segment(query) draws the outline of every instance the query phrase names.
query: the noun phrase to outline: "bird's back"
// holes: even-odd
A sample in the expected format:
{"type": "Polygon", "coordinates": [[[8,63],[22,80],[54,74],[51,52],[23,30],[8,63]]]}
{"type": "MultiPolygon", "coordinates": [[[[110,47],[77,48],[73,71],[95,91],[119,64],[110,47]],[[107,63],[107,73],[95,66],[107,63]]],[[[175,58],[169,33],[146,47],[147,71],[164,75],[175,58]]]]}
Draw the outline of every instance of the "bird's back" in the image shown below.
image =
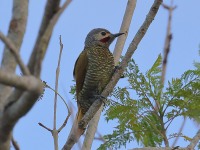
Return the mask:
{"type": "Polygon", "coordinates": [[[81,90],[78,94],[77,92],[77,101],[81,108],[84,108],[83,113],[85,114],[94,101],[95,100],[95,96],[100,95],[103,90],[108,83],[110,79],[112,76],[114,68],[114,59],[112,54],[109,50],[108,48],[100,46],[97,46],[93,47],[87,47],[83,50],[87,53],[87,58],[88,62],[87,69],[83,85],[81,90]]]}

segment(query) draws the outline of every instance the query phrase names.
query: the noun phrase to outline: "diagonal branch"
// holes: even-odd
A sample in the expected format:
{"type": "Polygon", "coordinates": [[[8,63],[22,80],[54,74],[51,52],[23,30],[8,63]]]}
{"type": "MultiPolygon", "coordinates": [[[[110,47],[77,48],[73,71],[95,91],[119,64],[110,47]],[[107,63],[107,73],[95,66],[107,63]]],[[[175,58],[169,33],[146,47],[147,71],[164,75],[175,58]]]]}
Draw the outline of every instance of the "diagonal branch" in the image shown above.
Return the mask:
{"type": "Polygon", "coordinates": [[[200,140],[200,128],[197,133],[193,138],[191,141],[191,143],[187,146],[188,150],[193,150],[197,144],[200,140]]]}
{"type": "Polygon", "coordinates": [[[66,0],[62,7],[59,8],[57,12],[53,15],[49,22],[49,23],[46,27],[44,32],[41,36],[39,41],[36,43],[33,51],[29,62],[28,65],[31,72],[36,76],[40,76],[42,62],[44,57],[46,53],[47,48],[49,41],[50,38],[53,31],[53,29],[58,20],[60,16],[67,7],[71,2],[73,0],[66,0]]]}
{"type": "Polygon", "coordinates": [[[1,32],[0,33],[0,38],[5,44],[9,49],[14,56],[17,63],[18,63],[21,70],[24,75],[30,75],[30,71],[29,70],[25,65],[22,60],[20,55],[19,54],[18,50],[15,46],[13,42],[12,44],[12,41],[8,38],[1,32]]]}

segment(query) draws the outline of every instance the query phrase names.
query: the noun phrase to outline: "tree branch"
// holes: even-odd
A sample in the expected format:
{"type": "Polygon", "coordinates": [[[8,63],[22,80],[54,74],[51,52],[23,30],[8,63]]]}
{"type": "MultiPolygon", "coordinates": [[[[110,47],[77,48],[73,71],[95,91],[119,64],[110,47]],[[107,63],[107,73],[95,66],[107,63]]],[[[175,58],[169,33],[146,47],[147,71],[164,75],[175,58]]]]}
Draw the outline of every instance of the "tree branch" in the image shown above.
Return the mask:
{"type": "Polygon", "coordinates": [[[179,148],[181,147],[173,148],[169,148],[155,147],[147,147],[143,148],[134,148],[130,150],[188,150],[185,148],[179,148]]]}
{"type": "Polygon", "coordinates": [[[5,150],[9,150],[10,148],[10,146],[9,146],[12,130],[15,125],[19,119],[23,116],[31,109],[35,102],[43,91],[41,84],[39,84],[37,89],[34,93],[33,91],[26,92],[22,95],[20,99],[13,104],[4,111],[0,119],[1,124],[0,125],[0,149],[5,150]]]}
{"type": "Polygon", "coordinates": [[[124,16],[122,22],[120,30],[120,33],[127,33],[123,36],[119,36],[117,39],[117,42],[115,46],[113,54],[115,61],[115,65],[117,65],[120,59],[123,49],[126,39],[128,35],[129,29],[133,16],[134,11],[136,6],[137,0],[128,0],[127,5],[124,16]]]}
{"type": "Polygon", "coordinates": [[[20,150],[20,148],[18,144],[15,140],[13,136],[12,137],[12,141],[11,139],[12,144],[15,149],[16,150],[20,150]]]}
{"type": "Polygon", "coordinates": [[[58,150],[58,132],[56,128],[56,123],[57,119],[56,121],[57,117],[56,115],[57,113],[57,98],[58,86],[58,82],[60,71],[60,64],[63,48],[63,43],[62,45],[61,35],[59,39],[60,41],[60,51],[59,55],[57,68],[56,71],[56,76],[55,85],[55,89],[56,93],[55,91],[54,102],[54,115],[53,124],[53,128],[52,133],[54,141],[54,149],[57,150],[58,150]]]}
{"type": "Polygon", "coordinates": [[[161,80],[162,85],[164,85],[165,78],[166,74],[166,69],[167,65],[168,55],[170,51],[171,42],[172,38],[171,27],[172,15],[173,11],[176,7],[177,6],[173,6],[173,0],[171,0],[171,6],[168,6],[164,4],[162,4],[163,7],[168,10],[169,14],[168,19],[167,32],[165,40],[164,49],[164,56],[162,65],[162,69],[161,80]]]}
{"type": "MultiPolygon", "coordinates": [[[[22,44],[26,28],[28,12],[28,0],[15,0],[14,2],[13,0],[12,18],[10,22],[7,38],[10,39],[15,46],[18,52],[20,50],[21,44],[22,44]]],[[[14,73],[16,68],[16,60],[11,52],[7,46],[6,44],[3,53],[1,65],[1,69],[11,73],[14,73]]],[[[12,89],[13,88],[8,87],[4,85],[0,85],[0,112],[4,109],[5,103],[8,101],[6,100],[10,93],[12,89]]]]}
{"type": "Polygon", "coordinates": [[[191,143],[187,146],[188,150],[193,150],[199,141],[200,139],[200,129],[199,129],[196,135],[195,135],[191,141],[191,143]]]}
{"type": "Polygon", "coordinates": [[[58,20],[60,16],[66,8],[71,2],[71,0],[66,0],[62,7],[54,14],[49,22],[49,23],[46,27],[44,32],[41,36],[39,41],[35,45],[34,49],[31,55],[30,62],[29,60],[28,66],[30,70],[34,75],[39,77],[40,75],[42,62],[44,57],[46,53],[47,48],[49,41],[50,38],[54,27],[58,20]]]}
{"type": "Polygon", "coordinates": [[[51,132],[52,135],[54,140],[54,149],[57,150],[58,150],[58,135],[61,130],[65,127],[68,121],[69,117],[71,114],[68,106],[65,101],[59,93],[58,95],[58,82],[60,70],[60,65],[61,59],[63,48],[63,46],[61,37],[61,35],[59,39],[60,41],[60,51],[58,60],[58,64],[56,70],[56,75],[55,86],[55,90],[53,89],[45,83],[43,84],[47,87],[54,91],[55,95],[54,100],[54,113],[53,124],[53,128],[52,130],[49,128],[45,126],[41,123],[38,123],[40,126],[51,132]],[[57,96],[60,96],[67,108],[68,112],[68,114],[62,125],[61,125],[59,129],[56,128],[56,124],[57,116],[56,117],[57,111],[57,96]]]}
{"type": "Polygon", "coordinates": [[[24,75],[30,75],[30,71],[29,70],[25,65],[22,60],[20,55],[19,54],[18,50],[15,46],[10,39],[3,35],[3,34],[0,30],[0,38],[5,44],[9,49],[14,56],[17,63],[18,63],[21,70],[24,75]]]}
{"type": "Polygon", "coordinates": [[[6,86],[11,86],[21,89],[21,90],[34,91],[38,90],[38,85],[42,86],[42,82],[38,79],[33,76],[18,76],[14,74],[13,74],[0,70],[0,83],[3,84],[8,85],[6,86]]]}
{"type": "MultiPolygon", "coordinates": [[[[48,0],[46,3],[46,5],[44,13],[42,20],[42,21],[39,31],[35,45],[30,58],[29,61],[28,65],[30,69],[31,73],[34,73],[34,68],[36,61],[35,63],[36,55],[39,48],[40,50],[39,46],[38,46],[41,40],[41,39],[45,32],[48,25],[49,25],[50,21],[57,12],[59,10],[60,0],[48,0]]],[[[50,37],[49,36],[46,44],[48,45],[50,37]]]]}

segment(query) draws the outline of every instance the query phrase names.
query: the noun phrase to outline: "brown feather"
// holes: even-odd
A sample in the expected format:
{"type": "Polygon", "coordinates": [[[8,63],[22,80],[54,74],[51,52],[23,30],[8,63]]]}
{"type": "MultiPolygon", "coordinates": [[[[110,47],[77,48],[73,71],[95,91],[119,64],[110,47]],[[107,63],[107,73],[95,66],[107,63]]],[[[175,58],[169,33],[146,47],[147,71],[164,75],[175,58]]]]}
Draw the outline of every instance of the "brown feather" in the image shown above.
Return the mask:
{"type": "Polygon", "coordinates": [[[85,50],[83,51],[81,52],[83,53],[81,53],[76,61],[74,68],[73,74],[76,81],[76,94],[78,95],[81,90],[82,89],[86,74],[88,63],[87,51],[85,50]]]}

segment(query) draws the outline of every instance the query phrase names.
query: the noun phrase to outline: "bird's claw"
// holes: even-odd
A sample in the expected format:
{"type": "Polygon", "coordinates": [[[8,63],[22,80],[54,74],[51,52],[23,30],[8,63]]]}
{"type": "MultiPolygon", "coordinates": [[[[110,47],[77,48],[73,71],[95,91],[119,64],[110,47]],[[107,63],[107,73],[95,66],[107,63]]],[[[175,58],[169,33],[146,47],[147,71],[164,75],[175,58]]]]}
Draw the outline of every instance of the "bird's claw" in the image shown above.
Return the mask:
{"type": "MultiPolygon", "coordinates": [[[[123,67],[119,66],[115,66],[114,70],[114,74],[117,70],[119,70],[123,67]]],[[[123,73],[120,77],[120,78],[124,78],[125,77],[123,73]]]]}
{"type": "Polygon", "coordinates": [[[96,99],[102,100],[104,107],[106,103],[106,97],[105,97],[101,95],[95,95],[95,99],[96,99]]]}

